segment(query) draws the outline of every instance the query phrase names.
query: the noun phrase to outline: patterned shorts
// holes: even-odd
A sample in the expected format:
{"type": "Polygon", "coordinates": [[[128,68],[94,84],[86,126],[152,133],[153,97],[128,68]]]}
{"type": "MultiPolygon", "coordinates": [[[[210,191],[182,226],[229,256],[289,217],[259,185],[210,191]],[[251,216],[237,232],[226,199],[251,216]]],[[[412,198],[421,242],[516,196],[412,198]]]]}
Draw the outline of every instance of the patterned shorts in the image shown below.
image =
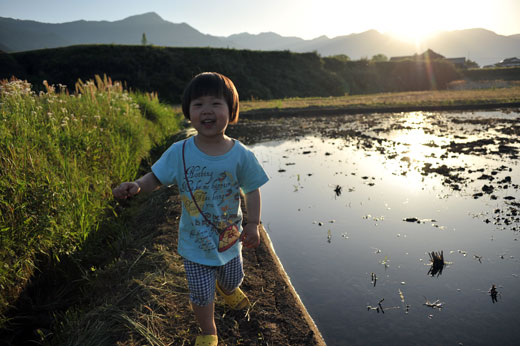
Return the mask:
{"type": "Polygon", "coordinates": [[[184,259],[184,264],[190,292],[190,299],[195,305],[202,306],[208,305],[214,300],[215,290],[215,284],[217,280],[220,287],[226,291],[231,291],[240,286],[244,277],[242,256],[241,254],[221,266],[208,266],[200,264],[184,259]]]}

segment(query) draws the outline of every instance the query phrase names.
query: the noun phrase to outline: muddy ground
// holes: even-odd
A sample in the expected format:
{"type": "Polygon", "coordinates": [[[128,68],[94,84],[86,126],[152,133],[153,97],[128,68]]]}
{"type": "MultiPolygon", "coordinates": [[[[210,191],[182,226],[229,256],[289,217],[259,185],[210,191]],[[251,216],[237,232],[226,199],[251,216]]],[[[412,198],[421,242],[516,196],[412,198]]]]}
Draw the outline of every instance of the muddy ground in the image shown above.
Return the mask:
{"type": "MultiPolygon", "coordinates": [[[[458,164],[446,165],[443,159],[458,158],[462,155],[475,156],[486,155],[497,160],[505,159],[518,160],[520,153],[520,123],[517,117],[505,118],[500,116],[487,118],[472,116],[479,111],[467,111],[464,113],[424,112],[425,122],[429,124],[424,130],[426,134],[430,133],[442,138],[449,139],[448,143],[423,143],[423,145],[440,148],[444,153],[432,158],[436,163],[424,162],[419,168],[422,175],[436,174],[442,176],[444,185],[448,186],[454,191],[460,191],[471,183],[480,182],[481,189],[472,193],[473,198],[488,197],[493,200],[498,198],[494,193],[512,187],[517,192],[520,188],[520,178],[509,175],[500,180],[494,177],[500,172],[511,172],[512,168],[505,165],[490,170],[485,167],[473,168],[462,163],[458,164]]],[[[309,135],[319,135],[325,138],[342,138],[367,152],[376,151],[383,155],[386,160],[398,160],[402,166],[411,166],[410,158],[396,148],[403,144],[386,138],[390,131],[413,129],[401,113],[390,113],[384,116],[373,116],[373,114],[357,114],[301,117],[293,116],[284,117],[283,115],[264,117],[263,121],[256,120],[254,116],[244,116],[237,125],[231,126],[227,134],[242,141],[246,144],[309,135]]],[[[513,231],[520,231],[520,201],[514,196],[505,196],[507,208],[503,210],[496,210],[493,219],[483,221],[509,225],[513,231]]],[[[494,110],[499,112],[519,114],[520,108],[494,110]]],[[[406,175],[406,168],[400,173],[406,175]]]]}

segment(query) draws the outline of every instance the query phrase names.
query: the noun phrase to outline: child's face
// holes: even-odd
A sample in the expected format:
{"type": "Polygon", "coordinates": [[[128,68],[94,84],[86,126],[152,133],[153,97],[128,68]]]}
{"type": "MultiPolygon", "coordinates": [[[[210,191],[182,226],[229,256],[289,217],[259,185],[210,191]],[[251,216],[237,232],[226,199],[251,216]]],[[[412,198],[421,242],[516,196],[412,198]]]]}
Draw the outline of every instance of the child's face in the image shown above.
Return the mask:
{"type": "Polygon", "coordinates": [[[204,137],[212,137],[223,136],[229,123],[229,109],[225,99],[213,96],[201,96],[201,97],[194,99],[190,102],[190,119],[192,124],[199,134],[204,137]]]}

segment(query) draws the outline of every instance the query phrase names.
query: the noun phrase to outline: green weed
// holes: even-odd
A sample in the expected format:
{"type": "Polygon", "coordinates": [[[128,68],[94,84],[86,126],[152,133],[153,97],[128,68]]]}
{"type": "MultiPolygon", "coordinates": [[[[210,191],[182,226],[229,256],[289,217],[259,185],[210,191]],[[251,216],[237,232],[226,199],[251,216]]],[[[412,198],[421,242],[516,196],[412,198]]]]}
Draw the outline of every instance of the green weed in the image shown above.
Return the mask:
{"type": "Polygon", "coordinates": [[[72,255],[82,249],[87,239],[95,235],[102,223],[110,216],[111,204],[111,188],[118,182],[134,179],[144,159],[149,155],[151,148],[162,143],[166,138],[179,130],[181,119],[170,107],[160,104],[155,95],[130,93],[124,90],[120,83],[96,76],[95,80],[76,83],[76,92],[71,95],[63,85],[52,86],[44,82],[45,91],[35,93],[29,83],[20,80],[2,81],[0,85],[0,299],[0,326],[5,322],[4,312],[16,298],[39,264],[36,258],[45,262],[58,262],[62,256],[72,255]]]}

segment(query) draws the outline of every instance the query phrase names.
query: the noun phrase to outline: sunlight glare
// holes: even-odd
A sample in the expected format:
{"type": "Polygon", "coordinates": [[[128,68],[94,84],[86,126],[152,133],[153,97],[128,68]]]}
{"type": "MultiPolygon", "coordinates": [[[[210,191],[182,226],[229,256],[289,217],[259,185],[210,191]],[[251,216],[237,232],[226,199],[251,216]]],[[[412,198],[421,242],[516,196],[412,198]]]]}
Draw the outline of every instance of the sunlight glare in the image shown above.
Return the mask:
{"type": "Polygon", "coordinates": [[[421,190],[423,177],[421,173],[421,169],[425,162],[429,161],[433,152],[438,151],[433,148],[424,144],[433,142],[436,137],[429,134],[425,130],[428,122],[423,112],[410,112],[406,121],[403,125],[403,129],[396,132],[390,139],[396,143],[396,148],[401,152],[401,165],[407,178],[404,180],[405,184],[403,187],[409,190],[421,190]]]}
{"type": "Polygon", "coordinates": [[[413,43],[419,46],[433,36],[442,31],[460,29],[466,27],[471,27],[472,19],[471,12],[473,7],[482,5],[482,1],[478,0],[475,4],[470,4],[465,1],[439,0],[435,2],[420,0],[397,0],[382,4],[379,9],[380,13],[378,14],[381,27],[387,28],[385,32],[401,40],[413,43]],[[460,15],[465,12],[468,15],[460,15]]]}
{"type": "Polygon", "coordinates": [[[439,10],[440,6],[429,1],[422,1],[406,0],[398,2],[389,14],[389,18],[391,22],[388,33],[405,41],[411,42],[417,45],[440,30],[440,26],[444,15],[439,10]]]}

